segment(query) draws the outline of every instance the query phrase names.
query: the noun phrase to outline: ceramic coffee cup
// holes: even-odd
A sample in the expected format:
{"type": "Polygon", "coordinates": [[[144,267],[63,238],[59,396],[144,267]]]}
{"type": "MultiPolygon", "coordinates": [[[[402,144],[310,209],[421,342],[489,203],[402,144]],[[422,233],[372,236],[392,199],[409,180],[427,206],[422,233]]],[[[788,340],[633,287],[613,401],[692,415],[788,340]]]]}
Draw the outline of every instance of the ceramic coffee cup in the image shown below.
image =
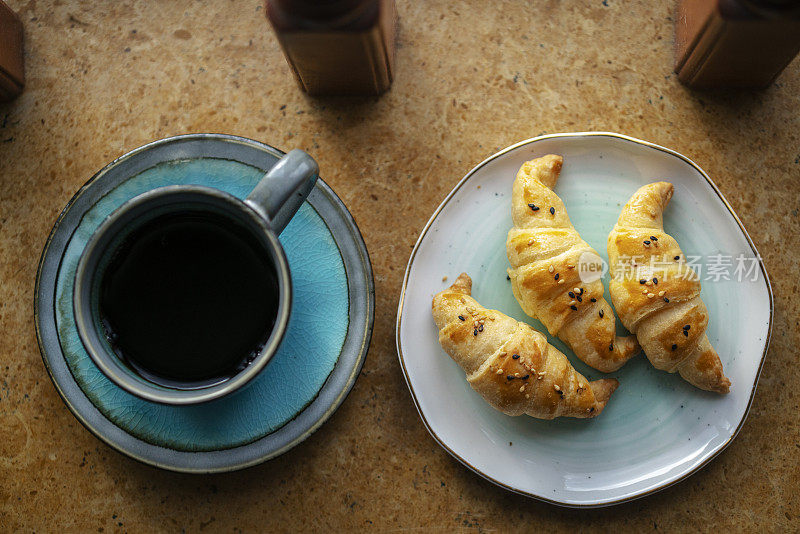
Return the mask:
{"type": "Polygon", "coordinates": [[[318,165],[306,152],[294,150],[285,155],[259,182],[246,199],[242,200],[214,188],[191,185],[168,186],[151,190],[129,200],[108,216],[92,235],[77,266],[74,288],[74,309],[78,333],[89,355],[100,370],[119,387],[143,399],[166,404],[182,405],[206,402],[230,394],[247,384],[265,367],[277,350],[284,336],[290,315],[292,288],[288,262],[277,236],[297,211],[313,188],[318,174],[318,165]],[[184,213],[188,211],[199,213],[213,213],[215,217],[223,217],[254,239],[273,267],[277,282],[277,309],[274,324],[259,351],[240,369],[223,379],[204,384],[168,384],[148,379],[126,362],[112,347],[100,314],[100,288],[102,277],[116,251],[131,234],[156,218],[175,213],[184,213]]]}

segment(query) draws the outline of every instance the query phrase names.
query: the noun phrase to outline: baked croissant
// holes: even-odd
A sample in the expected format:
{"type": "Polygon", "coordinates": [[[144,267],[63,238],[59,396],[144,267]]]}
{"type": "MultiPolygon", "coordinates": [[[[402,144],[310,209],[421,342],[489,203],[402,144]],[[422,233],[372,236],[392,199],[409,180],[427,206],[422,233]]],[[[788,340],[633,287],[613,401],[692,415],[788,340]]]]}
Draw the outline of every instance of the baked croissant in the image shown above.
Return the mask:
{"type": "Polygon", "coordinates": [[[624,326],[634,333],[652,364],[658,369],[670,372],[678,371],[685,380],[702,389],[722,393],[729,392],[730,382],[724,375],[720,359],[707,338],[708,311],[700,296],[701,288],[698,275],[685,264],[685,258],[676,240],[664,232],[662,215],[673,194],[673,185],[667,182],[657,182],[642,187],[635,193],[624,207],[607,243],[612,278],[610,288],[612,301],[624,326]]]}
{"type": "Polygon", "coordinates": [[[571,366],[565,355],[547,342],[546,337],[529,326],[495,310],[486,309],[470,296],[472,283],[468,275],[462,273],[450,288],[436,294],[432,304],[433,316],[439,331],[439,343],[467,374],[467,381],[491,406],[508,415],[515,416],[523,414],[542,419],[551,419],[561,416],[581,418],[595,417],[602,411],[618,384],[617,379],[605,379],[589,382],[571,366]]]}
{"type": "Polygon", "coordinates": [[[579,235],[570,221],[562,201],[552,190],[559,176],[563,161],[561,156],[548,155],[523,164],[518,173],[512,190],[512,217],[514,225],[507,236],[507,254],[511,267],[508,271],[514,295],[525,313],[541,321],[551,334],[562,339],[583,362],[603,372],[611,372],[618,369],[640,350],[634,336],[617,337],[613,310],[604,298],[604,286],[600,279],[584,284],[579,277],[579,260],[583,254],[599,255],[579,235]]]}

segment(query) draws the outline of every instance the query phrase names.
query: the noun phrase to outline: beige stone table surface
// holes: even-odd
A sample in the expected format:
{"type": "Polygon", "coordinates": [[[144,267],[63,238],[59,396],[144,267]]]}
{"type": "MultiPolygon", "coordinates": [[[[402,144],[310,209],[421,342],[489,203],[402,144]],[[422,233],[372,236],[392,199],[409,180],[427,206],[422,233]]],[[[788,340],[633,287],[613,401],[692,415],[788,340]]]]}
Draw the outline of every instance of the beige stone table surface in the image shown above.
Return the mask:
{"type": "Polygon", "coordinates": [[[715,530],[799,531],[800,527],[800,286],[795,247],[800,229],[800,60],[764,91],[702,93],[685,89],[671,72],[674,1],[514,1],[400,0],[396,82],[384,97],[361,99],[312,99],[298,89],[265,19],[261,0],[79,1],[7,0],[25,21],[27,88],[19,100],[0,105],[0,531],[197,531],[377,530],[578,531],[715,530]],[[444,196],[470,168],[499,148],[545,132],[612,130],[668,146],[692,158],[712,176],[741,218],[764,258],[776,295],[772,343],[747,423],[729,449],[690,479],[645,499],[603,510],[566,510],[508,493],[466,470],[431,439],[415,410],[398,363],[394,338],[396,309],[405,265],[419,232],[444,196]],[[343,199],[359,224],[373,261],[377,299],[374,335],[362,374],[344,404],[315,435],[282,457],[242,472],[211,476],[178,475],[142,465],[108,448],[84,429],[62,403],[47,375],[36,344],[32,306],[37,263],[50,228],[71,195],[97,170],[122,153],[155,139],[186,132],[225,132],[262,140],[283,149],[304,148],[319,161],[323,177],[343,199]]]}

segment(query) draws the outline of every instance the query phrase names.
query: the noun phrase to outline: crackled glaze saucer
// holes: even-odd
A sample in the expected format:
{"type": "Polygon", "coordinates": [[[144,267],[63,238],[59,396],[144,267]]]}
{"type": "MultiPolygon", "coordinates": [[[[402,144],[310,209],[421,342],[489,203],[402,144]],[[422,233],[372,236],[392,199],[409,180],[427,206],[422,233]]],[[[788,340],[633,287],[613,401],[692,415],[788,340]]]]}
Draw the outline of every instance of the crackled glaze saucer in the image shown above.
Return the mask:
{"type": "Polygon", "coordinates": [[[165,139],[140,147],[109,164],[80,189],[61,213],[47,241],[37,276],[35,315],[38,340],[48,372],[67,406],[87,429],[115,449],[145,463],[176,471],[202,473],[228,471],[250,466],[279,455],[304,440],[329,418],[343,401],[358,376],[368,348],[374,316],[374,288],[369,258],[358,228],[343,203],[322,179],[279,238],[288,256],[294,290],[291,315],[284,340],[272,361],[248,387],[222,398],[195,406],[169,406],[146,401],[123,391],[98,370],[84,348],[76,330],[72,299],[75,268],[89,237],[105,217],[125,201],[155,187],[176,184],[194,184],[215,187],[242,199],[283,153],[267,145],[246,138],[217,134],[193,134],[165,139]]]}

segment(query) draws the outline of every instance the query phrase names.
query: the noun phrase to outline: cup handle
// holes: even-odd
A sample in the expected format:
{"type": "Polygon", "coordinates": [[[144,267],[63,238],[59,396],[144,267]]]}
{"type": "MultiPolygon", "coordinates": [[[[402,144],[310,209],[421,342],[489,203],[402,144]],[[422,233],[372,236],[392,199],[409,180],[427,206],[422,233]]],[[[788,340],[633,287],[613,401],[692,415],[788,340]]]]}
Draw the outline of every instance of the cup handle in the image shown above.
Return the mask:
{"type": "Polygon", "coordinates": [[[244,202],[263,217],[268,220],[272,229],[277,235],[283,230],[303,203],[315,185],[318,175],[319,168],[317,163],[309,154],[299,149],[293,149],[281,158],[257,184],[247,197],[244,202]]]}

